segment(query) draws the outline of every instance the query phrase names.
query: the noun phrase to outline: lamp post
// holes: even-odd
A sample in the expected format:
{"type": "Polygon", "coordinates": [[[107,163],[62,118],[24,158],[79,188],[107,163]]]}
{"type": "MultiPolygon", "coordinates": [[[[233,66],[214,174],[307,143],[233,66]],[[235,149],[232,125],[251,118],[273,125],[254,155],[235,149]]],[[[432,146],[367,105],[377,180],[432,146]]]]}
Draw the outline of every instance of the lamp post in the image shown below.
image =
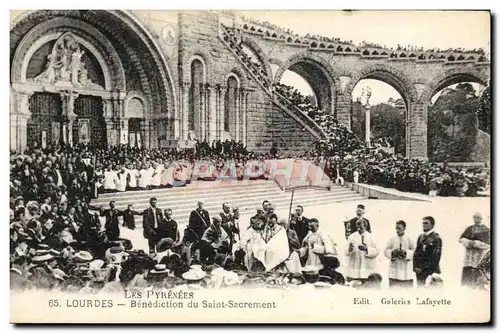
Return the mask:
{"type": "Polygon", "coordinates": [[[365,144],[367,148],[371,147],[370,139],[371,135],[371,130],[370,126],[371,122],[370,117],[370,105],[369,100],[371,96],[371,89],[372,88],[368,87],[365,89],[367,90],[363,89],[362,98],[366,100],[364,107],[365,105],[365,144]]]}

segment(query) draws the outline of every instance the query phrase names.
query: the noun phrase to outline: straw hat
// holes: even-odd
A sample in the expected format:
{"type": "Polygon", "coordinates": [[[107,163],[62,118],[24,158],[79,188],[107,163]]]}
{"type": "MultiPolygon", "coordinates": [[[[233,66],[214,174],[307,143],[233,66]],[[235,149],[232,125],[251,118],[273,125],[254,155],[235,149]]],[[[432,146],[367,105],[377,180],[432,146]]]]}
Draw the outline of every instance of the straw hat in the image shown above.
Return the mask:
{"type": "Polygon", "coordinates": [[[157,264],[154,269],[149,272],[151,274],[168,274],[169,272],[169,270],[167,269],[165,264],[157,264]]]}
{"type": "Polygon", "coordinates": [[[198,270],[202,271],[202,266],[200,265],[196,265],[198,264],[190,266],[190,269],[194,270],[198,270]]]}
{"type": "Polygon", "coordinates": [[[40,263],[48,261],[53,259],[54,257],[51,255],[47,253],[48,254],[40,255],[36,255],[32,258],[32,262],[35,263],[40,263]]]}
{"type": "Polygon", "coordinates": [[[80,251],[75,254],[75,259],[80,262],[91,262],[93,259],[93,257],[91,253],[87,251],[80,251]]]}
{"type": "Polygon", "coordinates": [[[182,273],[182,278],[189,281],[198,281],[203,279],[206,275],[206,273],[200,269],[191,269],[183,274],[182,273]]]}
{"type": "Polygon", "coordinates": [[[322,281],[318,281],[314,283],[314,286],[318,288],[328,288],[332,287],[332,284],[327,282],[322,281]]]}
{"type": "Polygon", "coordinates": [[[40,256],[45,255],[50,253],[51,252],[47,249],[37,249],[39,250],[35,250],[34,256],[40,256]]]}

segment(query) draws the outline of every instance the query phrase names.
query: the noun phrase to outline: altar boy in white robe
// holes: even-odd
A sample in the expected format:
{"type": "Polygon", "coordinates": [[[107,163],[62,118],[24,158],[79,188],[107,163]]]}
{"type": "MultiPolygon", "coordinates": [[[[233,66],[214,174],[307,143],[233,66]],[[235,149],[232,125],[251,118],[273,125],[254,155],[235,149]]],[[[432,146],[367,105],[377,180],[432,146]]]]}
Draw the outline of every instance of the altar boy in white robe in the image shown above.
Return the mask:
{"type": "Polygon", "coordinates": [[[329,235],[319,228],[319,223],[318,219],[313,218],[308,221],[310,231],[307,234],[303,240],[301,249],[299,251],[301,257],[305,257],[307,258],[305,266],[313,266],[319,269],[323,268],[323,265],[321,263],[320,256],[328,254],[331,255],[338,256],[336,249],[336,245],[330,235],[329,235]]]}
{"type": "Polygon", "coordinates": [[[379,253],[370,233],[366,231],[366,219],[359,219],[356,223],[357,228],[357,232],[355,232],[348,237],[348,247],[346,250],[346,254],[348,258],[347,272],[346,276],[348,281],[357,280],[364,282],[371,274],[376,273],[376,258],[379,253]]]}
{"type": "Polygon", "coordinates": [[[388,278],[389,277],[389,287],[409,288],[413,288],[413,255],[415,248],[415,242],[407,236],[405,235],[406,223],[400,220],[396,222],[396,236],[392,237],[388,242],[384,252],[385,255],[390,261],[388,278]]]}

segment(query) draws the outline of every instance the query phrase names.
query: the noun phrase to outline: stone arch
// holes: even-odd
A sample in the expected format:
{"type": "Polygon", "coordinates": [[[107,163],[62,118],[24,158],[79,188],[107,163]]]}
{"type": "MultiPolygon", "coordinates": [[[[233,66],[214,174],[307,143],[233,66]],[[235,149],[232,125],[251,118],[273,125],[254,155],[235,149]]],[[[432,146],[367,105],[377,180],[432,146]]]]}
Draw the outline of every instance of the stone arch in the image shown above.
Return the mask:
{"type": "Polygon", "coordinates": [[[351,96],[354,87],[363,79],[373,79],[381,81],[390,85],[396,89],[405,102],[408,111],[411,102],[415,100],[417,96],[416,91],[409,76],[405,73],[385,64],[376,64],[374,65],[365,67],[355,73],[344,91],[346,95],[351,96]]]}
{"type": "Polygon", "coordinates": [[[258,57],[264,67],[267,76],[272,83],[272,73],[270,65],[270,61],[266,54],[265,54],[261,48],[253,39],[248,36],[242,36],[241,39],[242,44],[244,44],[252,50],[258,57]]]}
{"type": "MultiPolygon", "coordinates": [[[[131,91],[133,92],[128,92],[124,102],[125,117],[130,117],[129,113],[128,115],[128,110],[129,104],[132,100],[137,99],[141,101],[145,110],[149,109],[150,107],[148,101],[148,100],[144,95],[144,94],[138,91],[131,91]]],[[[141,118],[145,118],[146,117],[145,113],[141,118]]]]}
{"type": "Polygon", "coordinates": [[[284,66],[284,62],[276,58],[270,58],[269,61],[270,64],[279,65],[277,66],[282,67],[284,66]]]}
{"type": "Polygon", "coordinates": [[[171,97],[166,101],[170,104],[172,112],[170,113],[177,115],[178,113],[178,102],[177,100],[173,77],[164,54],[156,40],[143,23],[130,13],[122,10],[109,11],[129,24],[133,23],[136,29],[139,33],[139,37],[145,42],[153,57],[156,64],[160,69],[161,80],[163,88],[167,91],[168,97],[171,97]]]}
{"type": "MultiPolygon", "coordinates": [[[[415,117],[419,114],[414,110],[417,97],[417,92],[412,80],[409,75],[385,64],[376,64],[364,67],[353,75],[344,92],[344,99],[349,101],[348,105],[351,105],[352,97],[352,91],[359,82],[364,79],[372,79],[381,81],[392,86],[401,96],[405,104],[406,113],[405,120],[405,134],[406,156],[413,157],[417,157],[420,152],[416,152],[415,147],[426,147],[426,143],[416,142],[415,137],[418,140],[422,139],[421,134],[425,132],[417,132],[422,129],[418,126],[418,122],[415,117]]],[[[426,124],[426,110],[422,110],[423,116],[423,120],[426,124]]]]}
{"type": "Polygon", "coordinates": [[[279,68],[283,67],[283,61],[280,60],[275,58],[274,58],[269,59],[269,60],[271,71],[272,82],[274,81],[275,75],[276,73],[273,72],[273,68],[272,65],[274,65],[277,67],[276,72],[280,69],[279,68]]]}
{"type": "Polygon", "coordinates": [[[182,75],[184,82],[190,82],[191,78],[191,65],[194,60],[199,60],[203,64],[204,72],[204,83],[213,83],[213,76],[208,73],[214,73],[213,63],[211,58],[205,54],[205,50],[196,48],[185,55],[184,60],[185,58],[181,71],[182,71],[182,75]]]}
{"type": "Polygon", "coordinates": [[[80,43],[84,46],[95,56],[101,67],[105,80],[105,90],[112,90],[117,89],[126,90],[126,80],[122,62],[115,49],[107,41],[106,37],[91,25],[62,17],[57,17],[37,25],[35,29],[30,30],[24,37],[16,49],[13,58],[11,66],[11,82],[26,83],[26,73],[27,67],[31,58],[36,51],[45,44],[53,40],[57,39],[65,33],[72,33],[80,43]]]}
{"type": "Polygon", "coordinates": [[[286,70],[291,70],[302,76],[309,84],[317,96],[317,99],[320,104],[320,107],[333,113],[334,113],[335,101],[336,92],[341,90],[341,85],[336,71],[333,66],[321,57],[306,51],[292,56],[285,61],[281,63],[279,68],[276,73],[274,79],[274,84],[279,84],[286,70]]]}
{"type": "MultiPolygon", "coordinates": [[[[151,34],[140,21],[135,18],[131,13],[119,10],[36,10],[20,12],[11,24],[11,58],[13,77],[18,78],[16,66],[18,62],[13,59],[23,41],[20,40],[33,30],[33,35],[40,37],[45,33],[66,28],[71,32],[76,33],[94,41],[94,45],[106,58],[109,67],[113,68],[117,58],[127,63],[123,65],[127,79],[125,90],[131,90],[130,84],[130,77],[126,74],[128,69],[135,71],[134,79],[148,98],[152,107],[151,111],[156,114],[169,110],[176,111],[177,104],[172,76],[159,46],[151,34]],[[49,31],[40,28],[45,22],[53,20],[49,31]],[[109,53],[111,45],[115,49],[116,53],[121,55],[118,58],[109,53]]],[[[122,90],[124,83],[116,84],[115,80],[116,89],[122,90]]]]}
{"type": "Polygon", "coordinates": [[[469,67],[461,66],[446,71],[440,75],[430,80],[426,90],[422,93],[421,100],[427,104],[428,104],[433,96],[438,92],[447,86],[462,82],[473,82],[481,84],[487,86],[490,79],[490,75],[488,70],[482,70],[475,67],[469,67]]]}
{"type": "Polygon", "coordinates": [[[109,68],[106,62],[105,57],[92,43],[81,37],[71,32],[55,32],[43,36],[30,46],[22,61],[22,66],[19,73],[13,71],[12,80],[14,82],[18,81],[25,84],[27,80],[27,72],[28,66],[32,58],[36,51],[47,43],[57,39],[66,34],[73,34],[77,42],[91,52],[98,62],[104,78],[104,89],[110,91],[116,89],[125,90],[126,82],[121,61],[117,55],[115,49],[110,49],[111,53],[115,52],[116,53],[110,56],[115,59],[117,72],[110,72],[114,69],[109,68]]]}
{"type": "Polygon", "coordinates": [[[207,83],[207,66],[206,62],[205,57],[197,53],[193,55],[189,58],[187,68],[186,66],[188,73],[188,81],[191,81],[192,74],[191,71],[192,65],[194,61],[200,61],[202,65],[203,71],[203,83],[207,83]]]}
{"type": "Polygon", "coordinates": [[[248,82],[246,77],[243,71],[242,71],[238,68],[233,68],[233,70],[224,76],[223,81],[222,80],[223,85],[226,85],[229,78],[230,76],[235,77],[238,82],[238,86],[239,88],[243,88],[248,86],[248,82]]]}

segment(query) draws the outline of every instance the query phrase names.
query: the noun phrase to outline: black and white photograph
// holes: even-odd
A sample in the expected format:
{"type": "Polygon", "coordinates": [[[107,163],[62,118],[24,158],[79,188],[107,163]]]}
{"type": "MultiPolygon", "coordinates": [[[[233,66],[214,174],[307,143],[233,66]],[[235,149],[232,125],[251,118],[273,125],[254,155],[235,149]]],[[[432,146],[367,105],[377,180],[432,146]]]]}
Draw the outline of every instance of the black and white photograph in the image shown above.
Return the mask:
{"type": "Polygon", "coordinates": [[[10,160],[10,322],[17,323],[487,323],[491,322],[491,147],[492,140],[490,26],[490,11],[375,11],[103,10],[10,10],[9,156],[10,160]]]}

